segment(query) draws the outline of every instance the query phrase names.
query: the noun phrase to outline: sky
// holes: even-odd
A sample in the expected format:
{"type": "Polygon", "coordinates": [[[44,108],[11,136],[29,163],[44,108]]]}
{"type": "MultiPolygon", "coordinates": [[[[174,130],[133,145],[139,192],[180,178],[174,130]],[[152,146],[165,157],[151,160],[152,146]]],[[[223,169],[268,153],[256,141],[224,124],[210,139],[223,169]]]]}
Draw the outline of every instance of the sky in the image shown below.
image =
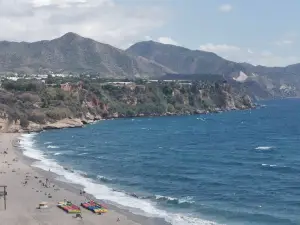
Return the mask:
{"type": "Polygon", "coordinates": [[[17,41],[28,41],[49,40],[63,35],[68,32],[73,32],[86,37],[124,49],[139,41],[153,40],[161,43],[177,45],[196,50],[201,50],[213,52],[229,60],[240,62],[247,62],[255,65],[276,66],[284,66],[300,62],[300,32],[298,24],[300,20],[300,0],[281,1],[267,0],[253,0],[249,1],[237,0],[105,0],[0,0],[0,40],[17,41]]]}

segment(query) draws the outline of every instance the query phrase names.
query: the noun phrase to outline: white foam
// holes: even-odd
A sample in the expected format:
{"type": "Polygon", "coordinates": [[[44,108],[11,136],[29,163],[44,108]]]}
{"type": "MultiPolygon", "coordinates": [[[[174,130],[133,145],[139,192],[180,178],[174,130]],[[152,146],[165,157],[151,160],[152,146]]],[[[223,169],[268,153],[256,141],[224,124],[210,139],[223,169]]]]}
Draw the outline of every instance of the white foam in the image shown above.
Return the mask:
{"type": "Polygon", "coordinates": [[[23,154],[28,157],[38,160],[43,160],[44,158],[44,157],[41,151],[34,149],[33,143],[34,144],[33,138],[37,135],[36,133],[32,133],[30,134],[22,135],[20,138],[20,144],[23,148],[23,154]]]}
{"type": "Polygon", "coordinates": [[[275,147],[269,146],[259,146],[254,149],[259,150],[270,150],[274,148],[275,147]]]}
{"type": "Polygon", "coordinates": [[[58,152],[53,154],[56,156],[61,155],[64,153],[58,152]]]}
{"type": "Polygon", "coordinates": [[[155,197],[157,200],[164,199],[172,200],[176,200],[177,198],[170,197],[166,196],[159,195],[155,195],[155,197]]]}
{"type": "Polygon", "coordinates": [[[277,167],[277,165],[275,164],[260,164],[264,167],[277,167]]]}
{"type": "Polygon", "coordinates": [[[75,173],[77,173],[82,176],[86,177],[87,175],[87,173],[79,170],[74,170],[75,173]]]}
{"type": "Polygon", "coordinates": [[[196,201],[193,201],[193,197],[189,196],[185,197],[183,197],[178,199],[178,203],[180,204],[185,203],[193,203],[196,201]]]}
{"type": "Polygon", "coordinates": [[[159,195],[155,195],[155,198],[158,200],[176,201],[178,204],[189,203],[194,203],[193,199],[192,201],[193,197],[189,196],[180,198],[176,198],[172,197],[159,195]]]}
{"type": "Polygon", "coordinates": [[[50,145],[48,145],[47,148],[54,149],[60,148],[58,146],[50,145]]]}
{"type": "Polygon", "coordinates": [[[86,152],[78,154],[78,156],[82,156],[87,154],[89,153],[86,152]]]}
{"type": "Polygon", "coordinates": [[[114,179],[103,176],[99,175],[97,175],[97,179],[98,179],[102,181],[113,181],[114,179]]]}
{"type": "Polygon", "coordinates": [[[37,167],[46,171],[50,171],[60,176],[58,179],[66,182],[71,183],[77,184],[83,186],[85,191],[90,194],[99,199],[105,200],[117,204],[119,207],[129,209],[134,213],[152,217],[157,217],[165,219],[168,222],[174,225],[215,225],[216,223],[211,221],[203,220],[192,215],[185,215],[177,213],[171,213],[161,209],[157,208],[154,203],[149,200],[135,198],[124,193],[116,191],[104,185],[96,183],[92,180],[90,178],[84,177],[80,171],[76,171],[72,172],[66,170],[54,160],[46,158],[45,155],[34,147],[34,138],[37,134],[23,134],[20,139],[20,143],[24,150],[23,152],[25,156],[38,160],[31,165],[37,167]]]}

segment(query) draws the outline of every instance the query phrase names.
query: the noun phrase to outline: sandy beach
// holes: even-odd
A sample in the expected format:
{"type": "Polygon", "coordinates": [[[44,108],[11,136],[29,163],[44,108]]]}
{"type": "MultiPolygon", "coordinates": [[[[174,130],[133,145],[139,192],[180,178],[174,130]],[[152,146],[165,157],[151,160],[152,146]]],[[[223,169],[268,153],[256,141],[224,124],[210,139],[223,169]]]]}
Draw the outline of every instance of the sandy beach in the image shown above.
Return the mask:
{"type": "Polygon", "coordinates": [[[112,225],[116,224],[123,225],[133,225],[142,224],[133,221],[124,214],[115,211],[110,208],[107,214],[97,215],[82,208],[81,209],[83,219],[78,218],[74,218],[74,215],[68,214],[57,207],[57,203],[66,199],[79,206],[80,203],[86,201],[86,197],[64,188],[46,175],[46,173],[40,173],[23,160],[22,160],[16,149],[19,134],[10,134],[0,133],[0,185],[7,185],[7,209],[4,211],[4,198],[0,195],[0,211],[1,225],[53,225],[96,224],[103,224],[112,225]],[[48,209],[37,209],[40,202],[48,202],[48,209]],[[50,180],[47,188],[42,185],[46,183],[46,179],[50,180]]]}

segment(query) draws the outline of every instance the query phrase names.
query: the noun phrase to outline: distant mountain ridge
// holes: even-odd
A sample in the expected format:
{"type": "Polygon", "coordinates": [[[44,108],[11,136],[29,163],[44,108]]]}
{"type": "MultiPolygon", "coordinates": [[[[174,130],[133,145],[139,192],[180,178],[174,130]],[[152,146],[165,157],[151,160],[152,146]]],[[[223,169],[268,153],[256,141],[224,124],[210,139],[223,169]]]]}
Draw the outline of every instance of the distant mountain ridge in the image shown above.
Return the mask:
{"type": "Polygon", "coordinates": [[[0,72],[11,71],[19,72],[20,71],[29,73],[44,70],[78,72],[89,72],[98,73],[104,77],[148,77],[154,74],[158,74],[162,75],[167,72],[175,72],[157,63],[144,58],[140,56],[135,56],[128,54],[122,50],[109,45],[100,43],[88,38],[85,38],[70,32],[59,38],[48,41],[40,41],[31,43],[23,42],[12,42],[4,41],[0,42],[0,72]]]}
{"type": "Polygon", "coordinates": [[[131,54],[142,56],[148,59],[152,60],[173,70],[178,73],[201,74],[221,74],[230,75],[231,73],[243,71],[245,73],[259,73],[263,75],[268,75],[276,73],[286,74],[289,73],[300,73],[300,63],[283,67],[277,67],[255,66],[248,63],[239,63],[227,60],[221,57],[214,53],[198,50],[191,50],[183,47],[160,43],[152,41],[142,41],[144,42],[139,42],[133,45],[125,51],[131,54]]]}
{"type": "Polygon", "coordinates": [[[140,42],[135,44],[125,51],[129,53],[135,55],[139,55],[165,66],[178,73],[191,74],[228,74],[233,72],[242,70],[243,68],[240,64],[236,63],[226,60],[214,53],[197,50],[191,50],[183,47],[164,44],[152,41],[146,41],[144,42],[140,42]]]}
{"type": "Polygon", "coordinates": [[[226,79],[244,83],[245,87],[253,97],[262,98],[285,97],[293,97],[300,96],[300,63],[283,67],[276,67],[256,66],[246,63],[238,63],[224,59],[214,53],[197,50],[191,50],[183,47],[163,44],[152,41],[145,41],[134,44],[125,51],[133,55],[139,55],[156,62],[177,72],[182,80],[181,74],[194,74],[193,78],[197,74],[216,74],[223,75],[226,79]]]}

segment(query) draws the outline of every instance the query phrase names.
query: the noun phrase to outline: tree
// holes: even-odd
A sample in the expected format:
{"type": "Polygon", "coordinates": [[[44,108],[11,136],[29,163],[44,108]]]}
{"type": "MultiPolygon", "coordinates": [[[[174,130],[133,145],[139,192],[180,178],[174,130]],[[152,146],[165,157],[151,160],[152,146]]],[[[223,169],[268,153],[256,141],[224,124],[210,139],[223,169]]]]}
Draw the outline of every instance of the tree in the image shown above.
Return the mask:
{"type": "Polygon", "coordinates": [[[26,128],[29,126],[29,122],[26,116],[22,116],[20,119],[20,126],[26,128]]]}

